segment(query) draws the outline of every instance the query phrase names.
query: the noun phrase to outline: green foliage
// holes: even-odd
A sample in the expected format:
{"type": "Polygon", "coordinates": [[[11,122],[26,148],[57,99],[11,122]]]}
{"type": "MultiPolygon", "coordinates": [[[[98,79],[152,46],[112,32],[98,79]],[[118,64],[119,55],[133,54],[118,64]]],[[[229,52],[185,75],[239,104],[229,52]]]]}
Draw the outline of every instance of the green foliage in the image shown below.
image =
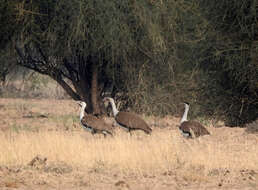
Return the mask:
{"type": "Polygon", "coordinates": [[[207,39],[202,46],[203,51],[199,56],[204,59],[199,61],[203,79],[199,81],[202,89],[201,97],[201,101],[207,108],[202,107],[207,113],[217,117],[226,121],[226,124],[232,126],[245,124],[256,119],[258,115],[258,111],[257,107],[258,103],[258,59],[257,55],[258,51],[257,32],[254,28],[258,25],[256,11],[257,3],[255,0],[243,1],[232,1],[210,2],[204,0],[201,5],[203,9],[201,13],[208,19],[210,24],[207,33],[207,39]]]}
{"type": "Polygon", "coordinates": [[[15,6],[15,2],[13,1],[4,0],[0,0],[0,13],[1,11],[0,18],[0,29],[1,27],[0,34],[0,49],[2,49],[6,48],[12,37],[15,32],[15,30],[18,26],[16,22],[15,15],[16,15],[15,6]]]}
{"type": "Polygon", "coordinates": [[[202,8],[202,13],[211,23],[214,28],[217,32],[222,32],[226,36],[230,38],[238,41],[247,40],[252,40],[257,39],[257,4],[258,4],[257,0],[228,0],[214,1],[202,0],[200,4],[202,8]]]}

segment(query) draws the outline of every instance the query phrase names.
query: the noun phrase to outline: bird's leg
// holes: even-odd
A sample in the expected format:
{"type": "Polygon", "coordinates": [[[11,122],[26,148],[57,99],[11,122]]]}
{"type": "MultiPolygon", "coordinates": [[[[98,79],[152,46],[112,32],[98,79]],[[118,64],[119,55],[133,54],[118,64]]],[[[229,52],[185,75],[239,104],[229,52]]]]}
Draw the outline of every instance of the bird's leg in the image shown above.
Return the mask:
{"type": "Polygon", "coordinates": [[[96,131],[92,129],[91,134],[94,136],[96,132],[94,132],[96,131]]]}
{"type": "Polygon", "coordinates": [[[190,130],[190,137],[192,138],[196,138],[194,131],[191,129],[190,130]]]}
{"type": "Polygon", "coordinates": [[[129,130],[130,136],[132,136],[132,133],[130,129],[129,130]]]}

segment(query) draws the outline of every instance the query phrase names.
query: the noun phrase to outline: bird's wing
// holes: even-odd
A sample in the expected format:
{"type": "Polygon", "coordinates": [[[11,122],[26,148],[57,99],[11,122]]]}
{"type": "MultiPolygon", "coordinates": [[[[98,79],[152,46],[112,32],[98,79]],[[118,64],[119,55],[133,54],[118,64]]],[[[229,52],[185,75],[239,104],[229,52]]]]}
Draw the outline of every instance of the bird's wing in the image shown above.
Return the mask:
{"type": "Polygon", "coordinates": [[[180,130],[184,132],[190,133],[190,125],[189,121],[184,121],[184,123],[183,121],[179,127],[180,130]]]}
{"type": "Polygon", "coordinates": [[[96,116],[92,115],[87,115],[83,117],[81,123],[82,121],[82,124],[92,128],[96,130],[100,130],[101,131],[105,130],[107,131],[112,130],[112,126],[110,126],[104,122],[101,118],[97,118],[96,116]]]}
{"type": "Polygon", "coordinates": [[[128,112],[119,112],[115,118],[118,123],[126,127],[133,129],[142,129],[147,131],[151,131],[151,129],[148,125],[141,117],[134,113],[128,112]]]}
{"type": "Polygon", "coordinates": [[[186,121],[184,122],[180,125],[180,129],[185,132],[191,133],[191,134],[196,136],[197,137],[204,135],[208,135],[210,134],[207,129],[198,122],[194,121],[186,121]],[[193,133],[195,134],[192,134],[193,133]]]}

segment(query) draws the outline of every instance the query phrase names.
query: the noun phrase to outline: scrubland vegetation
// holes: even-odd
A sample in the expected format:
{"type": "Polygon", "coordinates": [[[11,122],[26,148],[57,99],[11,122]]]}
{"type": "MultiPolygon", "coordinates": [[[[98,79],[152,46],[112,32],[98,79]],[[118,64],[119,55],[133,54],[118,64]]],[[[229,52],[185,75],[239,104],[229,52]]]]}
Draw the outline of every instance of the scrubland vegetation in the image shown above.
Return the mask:
{"type": "MultiPolygon", "coordinates": [[[[124,189],[257,189],[258,183],[258,59],[257,0],[225,0],[217,1],[199,0],[172,0],[168,1],[138,0],[111,0],[107,1],[95,0],[48,0],[40,1],[0,0],[0,156],[0,189],[124,189]],[[87,103],[86,112],[102,116],[107,115],[102,100],[107,95],[115,98],[120,110],[129,110],[139,113],[153,129],[151,137],[138,131],[131,136],[116,126],[114,138],[94,136],[83,130],[78,119],[78,109],[73,100],[82,100],[87,103]],[[191,103],[189,118],[198,120],[207,127],[211,135],[195,139],[184,139],[177,129],[183,108],[181,102],[191,103]]],[[[105,118],[105,122],[114,123],[113,119],[105,118]]]]}
{"type": "MultiPolygon", "coordinates": [[[[79,123],[77,106],[73,100],[55,100],[47,99],[43,100],[29,99],[0,99],[1,130],[0,135],[0,175],[9,176],[0,179],[0,188],[15,185],[19,187],[45,187],[49,185],[57,186],[50,178],[58,176],[62,181],[59,186],[75,188],[81,187],[102,189],[108,186],[111,189],[120,188],[124,186],[135,187],[150,188],[148,180],[155,182],[157,189],[178,188],[195,189],[211,187],[216,188],[240,187],[245,188],[257,187],[258,181],[258,137],[254,134],[247,133],[245,129],[224,127],[216,128],[211,124],[206,126],[212,135],[190,140],[183,138],[177,128],[180,118],[176,117],[159,118],[155,117],[145,117],[146,121],[153,126],[152,136],[146,135],[142,131],[136,132],[131,136],[125,131],[117,126],[114,137],[105,138],[101,135],[93,136],[82,128],[79,123]],[[37,156],[48,159],[42,164],[38,163],[28,164],[37,156]],[[79,186],[76,177],[80,176],[80,183],[85,184],[79,186]],[[33,180],[40,184],[44,180],[44,184],[39,186],[34,184],[33,180]],[[32,180],[29,176],[29,172],[36,176],[32,180]],[[170,184],[166,186],[159,180],[166,182],[170,184]],[[69,175],[70,181],[66,179],[69,175]]],[[[113,122],[111,118],[106,118],[106,122],[113,122]]]]}

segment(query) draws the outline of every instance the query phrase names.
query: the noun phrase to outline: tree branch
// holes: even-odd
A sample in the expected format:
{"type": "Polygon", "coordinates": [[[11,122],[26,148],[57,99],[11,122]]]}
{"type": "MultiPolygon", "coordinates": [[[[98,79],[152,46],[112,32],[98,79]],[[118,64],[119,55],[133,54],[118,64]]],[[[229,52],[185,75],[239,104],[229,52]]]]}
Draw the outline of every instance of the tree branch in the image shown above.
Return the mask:
{"type": "Polygon", "coordinates": [[[67,59],[64,59],[63,62],[66,69],[70,75],[73,81],[74,79],[77,83],[79,81],[78,72],[76,69],[74,69],[68,61],[67,59]]]}
{"type": "Polygon", "coordinates": [[[80,96],[76,93],[75,92],[60,76],[60,78],[58,77],[55,78],[51,77],[58,82],[58,84],[62,86],[62,87],[67,93],[69,95],[75,100],[81,100],[80,96]]]}

